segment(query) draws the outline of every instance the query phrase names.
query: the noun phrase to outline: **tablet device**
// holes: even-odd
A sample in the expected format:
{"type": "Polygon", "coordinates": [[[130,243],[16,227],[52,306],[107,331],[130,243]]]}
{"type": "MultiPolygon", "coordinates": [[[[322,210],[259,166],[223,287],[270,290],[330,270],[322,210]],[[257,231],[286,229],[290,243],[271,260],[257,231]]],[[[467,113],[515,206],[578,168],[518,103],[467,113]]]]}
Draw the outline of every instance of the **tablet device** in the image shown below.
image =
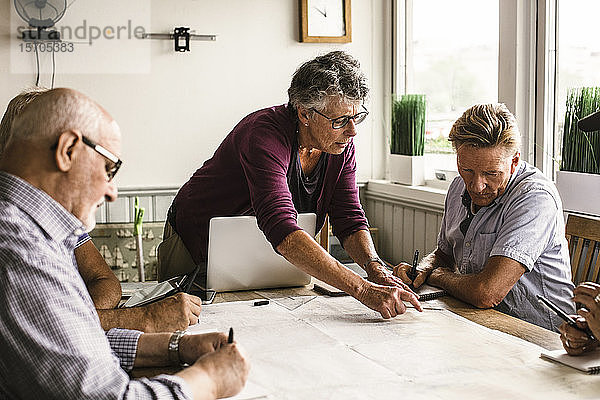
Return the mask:
{"type": "MultiPolygon", "coordinates": [[[[191,293],[195,279],[202,265],[198,265],[194,270],[187,274],[175,277],[163,282],[158,283],[153,286],[141,289],[133,293],[129,299],[121,306],[125,308],[132,307],[142,306],[156,302],[180,292],[190,293],[196,295],[195,293],[191,293]]],[[[203,301],[209,297],[207,293],[204,297],[199,296],[203,301]]]]}

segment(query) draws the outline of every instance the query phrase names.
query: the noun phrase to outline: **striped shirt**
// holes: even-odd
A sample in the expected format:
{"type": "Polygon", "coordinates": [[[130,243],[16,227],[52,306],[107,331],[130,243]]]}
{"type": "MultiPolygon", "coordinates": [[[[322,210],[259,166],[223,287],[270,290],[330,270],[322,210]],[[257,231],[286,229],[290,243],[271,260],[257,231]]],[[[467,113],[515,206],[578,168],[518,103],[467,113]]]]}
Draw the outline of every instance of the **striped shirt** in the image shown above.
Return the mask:
{"type": "Polygon", "coordinates": [[[85,232],[80,236],[79,236],[76,243],[75,248],[79,247],[85,243],[91,240],[91,238],[87,232],[85,232]]]}
{"type": "Polygon", "coordinates": [[[74,262],[73,253],[78,237],[84,233],[82,223],[43,191],[12,175],[0,171],[0,305],[0,398],[17,399],[113,399],[128,398],[151,399],[192,398],[187,383],[177,376],[161,375],[152,379],[131,380],[126,372],[132,369],[141,332],[121,329],[112,329],[105,333],[102,329],[92,301],[74,262]]]}

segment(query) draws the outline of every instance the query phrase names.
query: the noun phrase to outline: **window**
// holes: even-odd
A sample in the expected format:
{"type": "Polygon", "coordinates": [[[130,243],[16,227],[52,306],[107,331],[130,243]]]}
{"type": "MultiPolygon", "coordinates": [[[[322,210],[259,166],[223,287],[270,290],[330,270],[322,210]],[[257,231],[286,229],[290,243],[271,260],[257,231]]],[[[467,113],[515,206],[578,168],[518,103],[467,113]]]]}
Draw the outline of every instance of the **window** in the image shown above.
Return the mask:
{"type": "Polygon", "coordinates": [[[498,102],[499,6],[499,0],[398,0],[397,5],[404,11],[405,31],[404,49],[399,50],[398,55],[405,58],[404,76],[396,80],[402,82],[396,89],[398,93],[412,93],[425,94],[427,99],[427,113],[425,153],[427,169],[425,178],[429,180],[434,179],[434,169],[456,170],[456,161],[451,145],[447,140],[450,129],[455,120],[469,107],[476,103],[498,102]]]}
{"type": "MultiPolygon", "coordinates": [[[[584,87],[600,87],[600,28],[598,24],[598,15],[600,15],[600,2],[596,0],[560,0],[558,4],[558,40],[557,74],[556,78],[557,86],[555,113],[555,125],[556,139],[554,145],[555,160],[560,160],[566,103],[567,92],[569,88],[584,87]]],[[[557,164],[554,169],[559,169],[557,164]]]]}
{"type": "Polygon", "coordinates": [[[455,158],[445,140],[452,124],[466,108],[476,103],[499,101],[505,103],[515,116],[522,135],[521,158],[542,170],[548,177],[553,178],[560,156],[567,90],[574,87],[600,86],[600,29],[596,20],[600,12],[600,0],[547,0],[525,1],[501,0],[393,0],[394,8],[393,87],[396,93],[424,93],[428,97],[426,150],[427,179],[433,179],[433,169],[455,169],[455,158]]]}

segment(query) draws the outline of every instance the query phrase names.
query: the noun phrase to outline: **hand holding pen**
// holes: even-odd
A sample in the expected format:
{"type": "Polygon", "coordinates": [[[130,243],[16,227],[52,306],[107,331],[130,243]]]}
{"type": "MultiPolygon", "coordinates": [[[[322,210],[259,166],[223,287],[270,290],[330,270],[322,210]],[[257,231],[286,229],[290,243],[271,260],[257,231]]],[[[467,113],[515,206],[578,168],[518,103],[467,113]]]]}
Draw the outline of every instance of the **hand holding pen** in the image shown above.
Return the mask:
{"type": "Polygon", "coordinates": [[[596,338],[592,332],[589,328],[581,328],[577,323],[574,318],[568,315],[564,312],[557,306],[549,300],[542,296],[538,294],[536,296],[539,302],[540,302],[555,313],[562,319],[566,322],[566,324],[573,328],[582,332],[591,340],[596,340],[596,338]]]}
{"type": "Polygon", "coordinates": [[[581,282],[574,290],[574,296],[573,301],[583,306],[576,311],[585,321],[590,330],[594,333],[597,338],[600,338],[600,284],[593,282],[581,282]]]}
{"type": "Polygon", "coordinates": [[[543,304],[562,318],[565,322],[558,328],[561,333],[560,338],[566,351],[570,355],[579,355],[597,348],[599,343],[595,336],[583,318],[576,316],[577,320],[563,312],[563,311],[547,299],[540,295],[537,295],[538,301],[543,304]]]}
{"type": "Polygon", "coordinates": [[[415,250],[411,266],[406,263],[401,263],[394,267],[393,274],[399,278],[406,283],[410,283],[411,290],[414,290],[424,283],[428,275],[426,275],[420,279],[421,282],[417,285],[415,285],[415,280],[424,272],[417,269],[419,258],[419,250],[415,250]]]}

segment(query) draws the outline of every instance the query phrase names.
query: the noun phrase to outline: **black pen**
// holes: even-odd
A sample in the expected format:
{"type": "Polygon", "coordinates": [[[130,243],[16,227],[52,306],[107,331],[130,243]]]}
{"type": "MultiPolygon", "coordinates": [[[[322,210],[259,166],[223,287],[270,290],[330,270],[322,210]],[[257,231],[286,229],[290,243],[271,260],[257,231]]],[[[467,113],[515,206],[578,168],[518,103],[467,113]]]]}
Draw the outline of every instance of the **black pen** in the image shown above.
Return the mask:
{"type": "Polygon", "coordinates": [[[228,340],[228,344],[234,343],[233,342],[233,338],[234,332],[233,334],[233,329],[231,326],[229,330],[228,340]]]}
{"type": "Polygon", "coordinates": [[[412,280],[413,280],[417,277],[418,273],[417,268],[419,252],[419,250],[417,249],[414,254],[412,265],[409,278],[412,280]]]}
{"type": "Polygon", "coordinates": [[[538,294],[536,296],[540,302],[553,311],[571,327],[580,331],[585,332],[589,339],[596,340],[595,336],[593,334],[590,329],[583,329],[579,327],[574,319],[570,316],[565,313],[559,308],[554,304],[544,297],[538,294]]]}
{"type": "Polygon", "coordinates": [[[194,270],[190,273],[186,274],[185,279],[185,283],[182,282],[181,291],[185,292],[186,293],[190,293],[190,291],[197,275],[201,267],[201,264],[198,264],[194,270]]]}

